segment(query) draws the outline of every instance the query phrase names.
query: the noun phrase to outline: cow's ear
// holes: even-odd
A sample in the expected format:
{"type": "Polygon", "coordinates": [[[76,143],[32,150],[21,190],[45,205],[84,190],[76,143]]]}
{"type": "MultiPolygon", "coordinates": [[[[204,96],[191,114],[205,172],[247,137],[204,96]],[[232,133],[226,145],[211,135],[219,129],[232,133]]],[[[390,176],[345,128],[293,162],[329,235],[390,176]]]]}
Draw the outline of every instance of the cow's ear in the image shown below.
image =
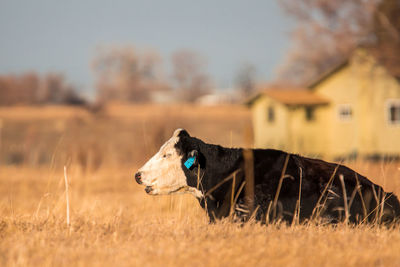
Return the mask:
{"type": "Polygon", "coordinates": [[[187,156],[187,159],[184,164],[187,169],[191,169],[194,166],[198,165],[198,152],[197,150],[193,150],[189,152],[187,156]]]}
{"type": "Polygon", "coordinates": [[[181,128],[177,129],[176,129],[173,134],[173,137],[186,137],[184,136],[188,137],[190,136],[188,132],[184,129],[181,128]]]}
{"type": "Polygon", "coordinates": [[[197,150],[193,150],[189,152],[188,156],[191,157],[196,157],[197,159],[198,155],[198,151],[197,150]]]}

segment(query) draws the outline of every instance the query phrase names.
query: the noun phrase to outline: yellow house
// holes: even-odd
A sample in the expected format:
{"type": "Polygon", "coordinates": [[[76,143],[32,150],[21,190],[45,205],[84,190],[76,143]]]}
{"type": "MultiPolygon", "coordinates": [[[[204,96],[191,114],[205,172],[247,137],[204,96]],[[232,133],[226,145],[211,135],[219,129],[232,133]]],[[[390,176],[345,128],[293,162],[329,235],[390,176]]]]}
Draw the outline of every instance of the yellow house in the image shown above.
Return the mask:
{"type": "Polygon", "coordinates": [[[359,157],[363,158],[400,157],[400,76],[390,72],[365,50],[360,48],[355,51],[350,58],[330,71],[320,77],[306,88],[265,87],[247,102],[251,109],[254,128],[254,147],[280,149],[299,154],[330,159],[345,159],[359,157]]]}

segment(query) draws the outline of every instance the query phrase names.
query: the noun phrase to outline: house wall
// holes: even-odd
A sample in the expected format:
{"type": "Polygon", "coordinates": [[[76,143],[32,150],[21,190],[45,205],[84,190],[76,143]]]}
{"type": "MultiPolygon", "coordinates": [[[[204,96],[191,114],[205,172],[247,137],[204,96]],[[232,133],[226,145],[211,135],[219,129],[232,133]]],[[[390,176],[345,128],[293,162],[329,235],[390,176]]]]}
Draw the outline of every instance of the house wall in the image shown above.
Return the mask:
{"type": "Polygon", "coordinates": [[[288,110],[281,104],[271,99],[261,96],[253,103],[251,107],[252,113],[252,117],[254,129],[254,146],[257,148],[272,148],[276,149],[287,150],[289,147],[288,141],[289,137],[288,125],[289,121],[288,110]],[[273,107],[275,115],[274,122],[268,122],[268,108],[269,106],[273,107]]]}
{"type": "Polygon", "coordinates": [[[326,151],[326,156],[329,158],[338,158],[347,157],[356,153],[359,146],[358,134],[359,122],[361,114],[358,99],[358,87],[357,83],[354,79],[353,69],[348,65],[347,65],[330,77],[326,79],[316,87],[316,92],[330,100],[330,106],[324,110],[321,115],[321,119],[319,122],[321,132],[324,136],[325,142],[324,146],[319,148],[326,151]],[[345,119],[340,117],[339,110],[345,107],[351,107],[352,113],[351,118],[345,119]]]}
{"type": "Polygon", "coordinates": [[[322,124],[324,122],[325,110],[329,107],[325,106],[316,106],[312,107],[314,110],[314,120],[307,120],[306,111],[306,106],[298,106],[296,107],[289,107],[290,125],[289,131],[290,133],[290,150],[291,152],[312,157],[324,157],[327,155],[326,146],[326,130],[322,124]]]}
{"type": "Polygon", "coordinates": [[[318,124],[322,119],[323,111],[326,107],[315,107],[314,114],[314,120],[310,121],[306,120],[306,111],[304,106],[290,107],[282,104],[266,96],[262,96],[254,102],[252,106],[252,117],[254,128],[254,138],[255,142],[254,146],[258,148],[272,148],[314,157],[323,157],[325,154],[325,135],[320,133],[323,128],[318,124]],[[268,107],[274,107],[275,113],[275,118],[274,122],[268,122],[268,107]]]}
{"type": "Polygon", "coordinates": [[[400,83],[394,78],[370,56],[364,50],[360,49],[355,52],[348,65],[332,75],[321,83],[314,89],[317,93],[326,97],[332,101],[330,107],[323,116],[328,123],[324,125],[327,139],[329,158],[347,157],[356,154],[362,157],[378,155],[400,155],[400,125],[393,125],[388,122],[388,101],[397,99],[400,102],[400,83]],[[338,110],[341,105],[352,105],[353,115],[351,120],[341,120],[338,114],[338,110]]]}
{"type": "Polygon", "coordinates": [[[359,134],[360,142],[359,150],[361,154],[368,156],[379,155],[385,155],[396,156],[400,155],[400,124],[394,124],[390,123],[388,105],[390,101],[400,101],[400,85],[398,80],[389,74],[384,67],[376,63],[373,57],[369,56],[364,50],[358,50],[352,58],[352,68],[358,73],[357,80],[359,83],[359,98],[361,109],[363,115],[359,134]]]}
{"type": "Polygon", "coordinates": [[[340,68],[315,86],[312,90],[330,101],[329,105],[315,107],[315,121],[306,121],[305,106],[292,107],[286,106],[264,95],[255,100],[251,106],[253,118],[255,147],[283,149],[290,152],[330,159],[347,158],[354,156],[367,157],[379,155],[400,156],[400,124],[390,124],[389,119],[388,101],[400,101],[400,81],[389,74],[385,68],[380,65],[362,49],[358,49],[350,59],[349,63],[340,68]],[[344,119],[339,116],[339,109],[345,106],[351,106],[352,114],[351,119],[344,119]],[[267,119],[267,108],[271,105],[275,110],[275,123],[269,123],[267,119]]]}

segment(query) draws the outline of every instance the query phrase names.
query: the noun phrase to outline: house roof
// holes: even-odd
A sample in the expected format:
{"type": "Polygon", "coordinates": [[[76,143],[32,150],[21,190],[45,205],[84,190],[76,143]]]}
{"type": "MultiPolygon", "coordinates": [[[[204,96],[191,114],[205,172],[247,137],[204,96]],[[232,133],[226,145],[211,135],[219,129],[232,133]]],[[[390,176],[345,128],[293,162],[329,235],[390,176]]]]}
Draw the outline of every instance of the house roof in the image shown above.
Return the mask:
{"type": "Polygon", "coordinates": [[[312,105],[322,105],[327,104],[330,102],[323,97],[306,88],[290,87],[267,87],[256,95],[250,98],[246,103],[250,106],[256,100],[260,97],[264,95],[277,101],[283,104],[292,106],[301,105],[311,106],[312,105]]]}
{"type": "Polygon", "coordinates": [[[390,47],[385,46],[381,47],[371,47],[366,50],[377,60],[377,62],[380,64],[387,70],[390,75],[398,79],[400,79],[400,56],[398,52],[399,45],[393,45],[393,47],[388,46],[390,47]],[[381,53],[382,48],[383,49],[392,52],[381,53]]]}
{"type": "Polygon", "coordinates": [[[366,51],[374,57],[378,64],[381,64],[388,72],[392,76],[400,82],[400,59],[395,58],[390,60],[379,55],[379,48],[364,47],[360,45],[355,48],[351,53],[329,69],[310,82],[304,87],[297,87],[281,85],[273,85],[261,87],[258,93],[250,98],[244,103],[250,105],[261,96],[265,95],[285,105],[319,105],[328,104],[329,100],[317,94],[314,89],[322,82],[331,76],[349,65],[351,55],[353,55],[355,50],[361,48],[366,49],[366,51]]]}
{"type": "Polygon", "coordinates": [[[400,79],[400,66],[399,62],[400,58],[399,56],[395,57],[392,53],[390,58],[382,56],[379,50],[379,47],[371,47],[359,45],[344,58],[336,64],[332,66],[326,71],[321,74],[316,78],[307,84],[307,88],[313,89],[326,79],[348,65],[350,58],[354,53],[354,51],[361,48],[366,50],[368,54],[372,55],[376,62],[384,67],[390,75],[397,79],[400,79]]]}
{"type": "Polygon", "coordinates": [[[310,82],[307,86],[308,88],[312,89],[314,88],[327,78],[337,72],[349,64],[349,58],[346,58],[337,64],[333,66],[329,69],[321,74],[315,79],[310,82]]]}

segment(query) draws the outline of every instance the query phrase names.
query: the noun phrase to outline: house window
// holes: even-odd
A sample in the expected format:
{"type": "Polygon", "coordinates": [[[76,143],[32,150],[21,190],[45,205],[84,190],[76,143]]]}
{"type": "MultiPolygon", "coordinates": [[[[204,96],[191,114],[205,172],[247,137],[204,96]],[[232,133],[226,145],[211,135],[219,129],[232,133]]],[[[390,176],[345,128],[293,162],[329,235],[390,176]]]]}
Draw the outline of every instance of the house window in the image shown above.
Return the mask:
{"type": "Polygon", "coordinates": [[[400,100],[393,100],[388,103],[388,120],[390,124],[400,124],[400,100]]]}
{"type": "Polygon", "coordinates": [[[272,123],[273,121],[274,123],[275,117],[275,111],[273,107],[271,106],[269,106],[267,112],[267,118],[268,122],[272,123]]]}
{"type": "Polygon", "coordinates": [[[315,109],[312,107],[306,107],[305,109],[305,113],[306,119],[307,121],[311,121],[315,120],[315,109]]]}
{"type": "Polygon", "coordinates": [[[338,115],[339,119],[343,121],[347,121],[351,120],[353,115],[352,106],[348,104],[341,104],[343,105],[339,105],[338,110],[338,115]]]}

